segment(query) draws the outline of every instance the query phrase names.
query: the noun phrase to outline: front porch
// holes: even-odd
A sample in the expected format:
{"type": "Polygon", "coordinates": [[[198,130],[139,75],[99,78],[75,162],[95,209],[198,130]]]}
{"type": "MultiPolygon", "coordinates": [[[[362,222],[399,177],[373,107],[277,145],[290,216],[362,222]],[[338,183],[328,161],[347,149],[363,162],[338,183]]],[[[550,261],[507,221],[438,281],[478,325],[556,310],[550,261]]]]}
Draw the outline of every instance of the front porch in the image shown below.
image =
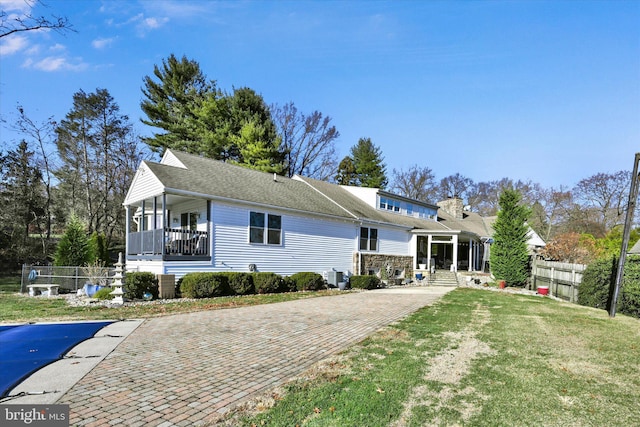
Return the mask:
{"type": "Polygon", "coordinates": [[[127,227],[126,252],[128,260],[202,261],[211,261],[210,218],[210,201],[174,195],[162,194],[125,207],[127,213],[126,217],[127,227]]]}
{"type": "Polygon", "coordinates": [[[127,256],[137,259],[188,260],[210,260],[209,243],[209,233],[206,231],[197,231],[166,227],[163,229],[157,229],[142,231],[128,233],[127,256]]]}

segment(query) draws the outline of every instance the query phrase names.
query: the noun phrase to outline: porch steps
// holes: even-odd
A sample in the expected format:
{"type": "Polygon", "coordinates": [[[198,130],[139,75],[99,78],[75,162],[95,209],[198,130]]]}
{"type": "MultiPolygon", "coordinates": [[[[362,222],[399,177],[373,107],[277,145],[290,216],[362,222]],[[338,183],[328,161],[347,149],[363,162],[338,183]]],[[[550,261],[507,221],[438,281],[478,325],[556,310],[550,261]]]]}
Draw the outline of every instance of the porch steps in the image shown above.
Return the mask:
{"type": "Polygon", "coordinates": [[[436,286],[458,286],[457,273],[446,270],[436,270],[435,276],[434,274],[429,281],[429,285],[436,286]]]}

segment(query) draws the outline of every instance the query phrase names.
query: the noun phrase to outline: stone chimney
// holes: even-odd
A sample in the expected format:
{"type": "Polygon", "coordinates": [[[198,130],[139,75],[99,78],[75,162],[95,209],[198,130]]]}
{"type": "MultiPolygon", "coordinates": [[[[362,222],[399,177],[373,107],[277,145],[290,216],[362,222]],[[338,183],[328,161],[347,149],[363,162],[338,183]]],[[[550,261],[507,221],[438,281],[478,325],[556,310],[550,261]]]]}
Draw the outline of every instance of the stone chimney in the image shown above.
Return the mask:
{"type": "Polygon", "coordinates": [[[443,201],[438,202],[436,205],[446,212],[451,215],[456,219],[463,220],[463,208],[464,208],[462,199],[454,196],[443,201]]]}

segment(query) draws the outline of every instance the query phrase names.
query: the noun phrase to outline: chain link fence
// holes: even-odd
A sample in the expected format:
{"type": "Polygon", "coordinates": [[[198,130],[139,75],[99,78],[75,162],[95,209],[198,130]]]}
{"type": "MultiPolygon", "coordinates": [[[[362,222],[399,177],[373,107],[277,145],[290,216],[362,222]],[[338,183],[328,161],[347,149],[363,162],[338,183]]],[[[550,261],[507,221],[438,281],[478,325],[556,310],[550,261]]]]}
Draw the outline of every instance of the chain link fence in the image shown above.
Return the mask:
{"type": "Polygon", "coordinates": [[[27,286],[31,284],[50,284],[59,285],[59,293],[67,293],[76,292],[83,287],[87,283],[105,285],[110,283],[115,273],[115,267],[87,266],[82,267],[76,266],[32,265],[27,264],[22,265],[21,282],[21,292],[25,294],[28,290],[27,286]]]}

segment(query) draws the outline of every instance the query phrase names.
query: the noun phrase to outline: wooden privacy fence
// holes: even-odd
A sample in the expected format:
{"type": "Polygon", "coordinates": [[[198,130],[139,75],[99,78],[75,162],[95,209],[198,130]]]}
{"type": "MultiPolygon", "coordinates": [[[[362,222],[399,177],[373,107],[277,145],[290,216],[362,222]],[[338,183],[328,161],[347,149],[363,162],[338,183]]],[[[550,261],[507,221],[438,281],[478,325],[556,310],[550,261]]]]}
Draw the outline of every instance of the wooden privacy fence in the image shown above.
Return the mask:
{"type": "Polygon", "coordinates": [[[582,280],[583,273],[587,266],[583,264],[578,264],[535,260],[532,267],[532,284],[534,290],[541,286],[548,286],[551,295],[564,299],[571,302],[577,302],[579,286],[582,280]]]}

